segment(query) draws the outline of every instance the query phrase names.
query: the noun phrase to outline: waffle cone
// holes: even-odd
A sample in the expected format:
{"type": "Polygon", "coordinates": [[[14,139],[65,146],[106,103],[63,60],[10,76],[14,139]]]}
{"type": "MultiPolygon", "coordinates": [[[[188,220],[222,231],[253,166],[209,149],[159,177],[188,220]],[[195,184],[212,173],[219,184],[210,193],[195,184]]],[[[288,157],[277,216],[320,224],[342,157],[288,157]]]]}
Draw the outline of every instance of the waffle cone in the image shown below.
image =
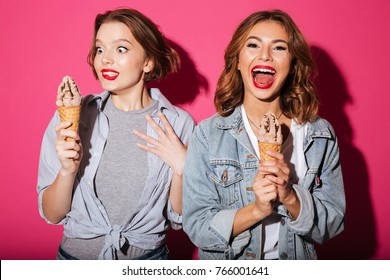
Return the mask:
{"type": "Polygon", "coordinates": [[[281,145],[279,144],[263,142],[258,142],[260,157],[261,161],[271,160],[275,159],[267,154],[266,153],[267,150],[273,150],[271,151],[281,152],[281,145]]]}
{"type": "MultiPolygon", "coordinates": [[[[80,110],[81,106],[59,106],[57,107],[59,114],[60,118],[62,122],[65,121],[70,122],[73,124],[67,129],[70,129],[77,132],[78,131],[80,115],[80,110]]],[[[65,140],[69,141],[68,138],[65,140]]]]}

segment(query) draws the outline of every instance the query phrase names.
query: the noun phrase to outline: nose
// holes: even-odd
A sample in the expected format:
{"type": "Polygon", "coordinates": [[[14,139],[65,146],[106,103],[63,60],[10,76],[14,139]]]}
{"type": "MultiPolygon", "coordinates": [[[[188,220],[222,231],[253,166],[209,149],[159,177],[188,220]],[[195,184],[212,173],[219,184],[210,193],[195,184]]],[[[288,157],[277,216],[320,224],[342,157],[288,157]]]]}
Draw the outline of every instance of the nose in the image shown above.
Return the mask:
{"type": "Polygon", "coordinates": [[[111,54],[110,56],[110,52],[104,52],[102,55],[102,63],[105,64],[112,64],[113,62],[113,58],[111,54]]]}
{"type": "Polygon", "coordinates": [[[267,61],[271,60],[272,56],[271,55],[271,51],[269,47],[264,46],[264,47],[261,48],[259,52],[258,59],[263,61],[267,61]]]}

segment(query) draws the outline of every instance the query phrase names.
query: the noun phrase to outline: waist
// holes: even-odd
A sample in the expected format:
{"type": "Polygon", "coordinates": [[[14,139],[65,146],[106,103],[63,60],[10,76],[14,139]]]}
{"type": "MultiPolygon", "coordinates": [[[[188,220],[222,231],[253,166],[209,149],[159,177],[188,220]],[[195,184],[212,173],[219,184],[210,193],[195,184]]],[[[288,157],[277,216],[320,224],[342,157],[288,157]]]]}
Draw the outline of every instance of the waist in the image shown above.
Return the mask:
{"type": "MultiPolygon", "coordinates": [[[[68,238],[64,237],[58,250],[57,259],[70,260],[94,260],[98,259],[100,253],[104,245],[105,240],[104,237],[100,237],[92,239],[68,238]]],[[[136,246],[130,245],[126,242],[120,250],[115,250],[115,259],[123,260],[136,259],[144,260],[149,259],[154,259],[153,256],[162,254],[165,252],[164,248],[166,247],[165,244],[155,249],[143,249],[136,246]]]]}

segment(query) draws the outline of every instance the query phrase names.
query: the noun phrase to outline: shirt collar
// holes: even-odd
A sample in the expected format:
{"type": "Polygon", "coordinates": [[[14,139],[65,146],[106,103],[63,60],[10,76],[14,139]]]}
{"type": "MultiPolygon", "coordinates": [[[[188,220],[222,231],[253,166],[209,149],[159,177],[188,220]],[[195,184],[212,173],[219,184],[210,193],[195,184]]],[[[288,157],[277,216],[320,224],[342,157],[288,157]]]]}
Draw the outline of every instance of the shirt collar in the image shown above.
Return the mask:
{"type": "MultiPolygon", "coordinates": [[[[222,129],[232,129],[234,128],[239,129],[243,123],[241,111],[241,106],[237,106],[234,110],[232,114],[226,117],[220,116],[216,123],[217,128],[222,129]]],[[[309,137],[332,138],[332,133],[329,128],[325,122],[322,118],[318,118],[313,122],[307,124],[307,134],[309,137]]]]}
{"type": "MultiPolygon", "coordinates": [[[[176,109],[161,92],[159,89],[155,88],[149,88],[148,91],[152,99],[158,101],[158,110],[163,112],[163,111],[167,110],[171,113],[176,116],[178,116],[178,113],[176,109]]],[[[110,92],[106,91],[103,92],[99,94],[95,94],[91,95],[88,99],[84,100],[87,105],[93,102],[97,102],[100,111],[102,109],[102,105],[105,104],[106,101],[110,95],[110,92]]]]}

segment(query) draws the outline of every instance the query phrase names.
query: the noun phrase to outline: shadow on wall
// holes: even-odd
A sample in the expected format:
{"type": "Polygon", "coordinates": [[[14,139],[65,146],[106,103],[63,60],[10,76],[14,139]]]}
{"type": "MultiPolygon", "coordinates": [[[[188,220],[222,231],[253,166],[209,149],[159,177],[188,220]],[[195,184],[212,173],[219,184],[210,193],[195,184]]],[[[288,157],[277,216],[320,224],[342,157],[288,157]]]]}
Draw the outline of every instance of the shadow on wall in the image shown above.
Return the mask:
{"type": "Polygon", "coordinates": [[[335,129],[339,141],[340,153],[346,196],[347,206],[345,224],[345,230],[338,236],[324,244],[317,246],[318,259],[369,259],[373,257],[377,247],[375,222],[369,190],[369,184],[368,173],[366,163],[361,152],[353,145],[353,132],[348,117],[345,112],[344,109],[347,104],[353,104],[353,101],[349,93],[343,77],[338,68],[326,51],[316,46],[312,46],[312,50],[313,56],[318,66],[319,74],[316,80],[316,85],[319,93],[320,107],[320,115],[329,121],[335,129]]]}
{"type": "MultiPolygon", "coordinates": [[[[209,86],[207,79],[200,73],[198,71],[194,62],[183,48],[176,43],[168,39],[169,45],[178,52],[181,62],[181,66],[177,73],[172,73],[162,80],[158,82],[153,82],[147,87],[155,87],[159,88],[166,98],[174,105],[191,104],[199,94],[208,92],[209,86]]],[[[190,240],[183,230],[169,230],[167,234],[167,244],[169,248],[169,259],[174,260],[189,260],[193,259],[194,252],[196,252],[196,248],[190,240]]]]}
{"type": "Polygon", "coordinates": [[[191,104],[200,93],[207,93],[209,89],[209,85],[207,79],[200,73],[198,71],[194,62],[183,48],[176,43],[170,40],[168,40],[169,45],[178,52],[181,62],[181,66],[177,73],[172,73],[162,80],[158,82],[154,82],[150,84],[150,87],[158,87],[164,95],[173,105],[187,104],[191,104]]]}

